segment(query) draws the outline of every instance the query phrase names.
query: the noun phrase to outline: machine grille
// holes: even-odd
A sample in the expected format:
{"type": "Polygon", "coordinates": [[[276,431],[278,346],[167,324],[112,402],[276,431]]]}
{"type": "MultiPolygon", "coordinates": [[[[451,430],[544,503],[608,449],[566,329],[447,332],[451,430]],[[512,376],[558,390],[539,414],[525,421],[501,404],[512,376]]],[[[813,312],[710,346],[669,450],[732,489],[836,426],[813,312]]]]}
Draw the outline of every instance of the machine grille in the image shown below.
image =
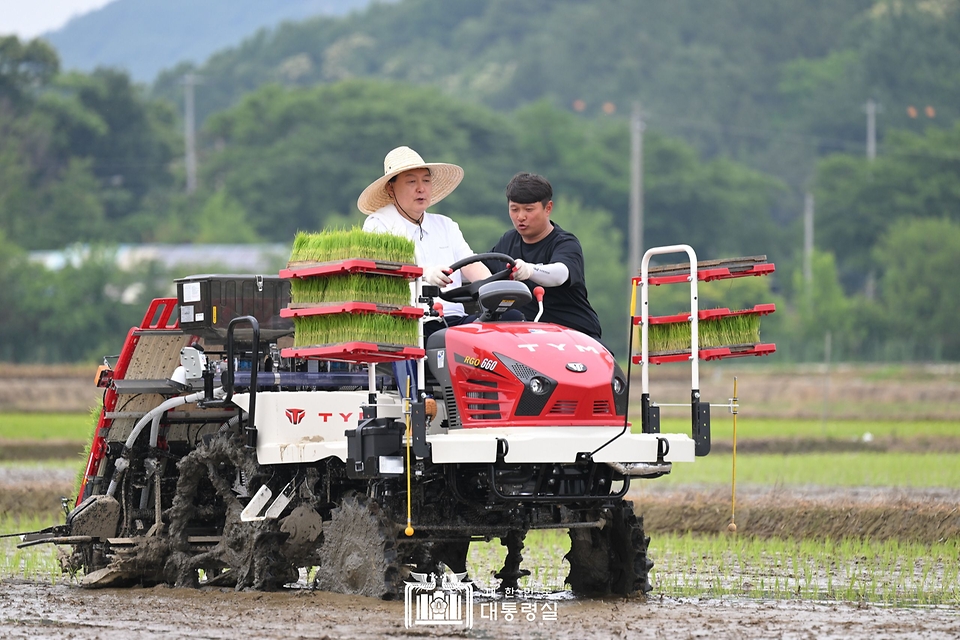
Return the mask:
{"type": "Polygon", "coordinates": [[[595,400],[593,404],[593,414],[595,415],[599,414],[608,415],[611,413],[610,407],[610,403],[606,400],[595,400]]]}
{"type": "Polygon", "coordinates": [[[496,382],[484,380],[468,379],[465,386],[468,412],[473,420],[497,420],[501,418],[500,410],[499,395],[496,382]],[[492,391],[479,390],[474,387],[488,388],[492,391]]]}
{"type": "Polygon", "coordinates": [[[549,414],[554,415],[572,415],[576,412],[578,401],[574,400],[558,400],[550,409],[549,414]]]}
{"type": "Polygon", "coordinates": [[[535,370],[522,363],[514,361],[509,366],[512,372],[522,381],[526,381],[538,374],[539,373],[535,370]]]}
{"type": "Polygon", "coordinates": [[[457,409],[455,396],[451,385],[444,385],[443,390],[444,400],[449,428],[460,429],[462,425],[459,413],[457,409]]]}

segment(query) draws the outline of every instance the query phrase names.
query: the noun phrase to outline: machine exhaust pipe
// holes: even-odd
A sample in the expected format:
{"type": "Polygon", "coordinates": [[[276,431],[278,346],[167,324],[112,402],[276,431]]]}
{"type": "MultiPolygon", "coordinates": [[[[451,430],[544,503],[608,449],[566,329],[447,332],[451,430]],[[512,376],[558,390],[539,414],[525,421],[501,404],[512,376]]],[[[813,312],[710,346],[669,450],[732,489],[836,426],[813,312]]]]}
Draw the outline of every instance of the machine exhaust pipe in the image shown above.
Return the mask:
{"type": "Polygon", "coordinates": [[[619,473],[625,476],[635,477],[654,478],[663,476],[670,473],[672,469],[672,463],[668,462],[653,462],[655,463],[641,462],[624,463],[616,462],[607,462],[607,464],[619,473]]]}

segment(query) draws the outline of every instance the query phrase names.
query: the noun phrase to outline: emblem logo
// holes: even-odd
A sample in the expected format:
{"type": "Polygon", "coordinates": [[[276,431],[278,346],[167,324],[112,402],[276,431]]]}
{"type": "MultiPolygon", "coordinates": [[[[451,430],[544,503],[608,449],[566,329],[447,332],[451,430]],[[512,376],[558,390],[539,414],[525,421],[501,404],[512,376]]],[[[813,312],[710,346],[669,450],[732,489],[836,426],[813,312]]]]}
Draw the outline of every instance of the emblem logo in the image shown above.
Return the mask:
{"type": "Polygon", "coordinates": [[[586,372],[587,368],[585,364],[577,362],[571,362],[566,364],[566,368],[571,371],[579,373],[586,372]]]}
{"type": "Polygon", "coordinates": [[[405,628],[412,628],[420,625],[457,626],[469,629],[473,627],[473,583],[461,581],[466,577],[466,573],[442,575],[441,583],[437,585],[436,576],[416,573],[410,573],[416,582],[405,582],[405,628]]]}
{"type": "Polygon", "coordinates": [[[300,423],[305,416],[305,410],[297,408],[289,408],[285,410],[285,414],[291,424],[296,425],[300,424],[300,423]]]}

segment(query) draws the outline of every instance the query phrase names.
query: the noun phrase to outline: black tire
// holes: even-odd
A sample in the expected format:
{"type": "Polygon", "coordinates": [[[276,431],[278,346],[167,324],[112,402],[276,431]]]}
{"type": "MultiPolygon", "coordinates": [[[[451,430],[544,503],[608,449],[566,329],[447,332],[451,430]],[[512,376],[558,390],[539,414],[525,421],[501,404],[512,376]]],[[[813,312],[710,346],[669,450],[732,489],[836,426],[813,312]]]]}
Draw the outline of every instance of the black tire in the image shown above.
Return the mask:
{"type": "Polygon", "coordinates": [[[630,596],[637,593],[646,594],[652,589],[649,579],[649,571],[653,565],[647,555],[649,538],[644,535],[642,518],[635,515],[631,501],[623,501],[615,508],[603,529],[570,529],[571,548],[565,557],[571,565],[570,572],[566,580],[575,594],[590,597],[600,597],[608,595],[630,596]]]}

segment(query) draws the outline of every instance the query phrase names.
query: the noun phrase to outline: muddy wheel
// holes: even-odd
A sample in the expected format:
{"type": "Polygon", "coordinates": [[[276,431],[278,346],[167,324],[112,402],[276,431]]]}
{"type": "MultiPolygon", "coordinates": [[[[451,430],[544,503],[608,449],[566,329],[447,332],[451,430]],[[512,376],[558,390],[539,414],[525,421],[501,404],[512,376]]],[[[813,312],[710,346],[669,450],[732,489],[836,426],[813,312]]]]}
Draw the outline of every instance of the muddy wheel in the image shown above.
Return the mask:
{"type": "Polygon", "coordinates": [[[199,586],[199,571],[203,570],[211,584],[233,586],[237,589],[276,590],[298,579],[297,567],[281,552],[281,546],[287,537],[275,520],[250,523],[239,520],[243,505],[239,500],[233,486],[239,469],[249,478],[259,475],[260,470],[254,458],[236,441],[218,438],[196,449],[182,459],[178,466],[180,473],[172,508],[165,513],[168,524],[166,534],[160,538],[160,545],[156,550],[164,553],[164,573],[168,582],[184,587],[199,586]],[[213,548],[198,553],[186,542],[190,528],[201,511],[205,514],[204,520],[209,523],[223,522],[218,527],[219,540],[213,548]]]}
{"type": "Polygon", "coordinates": [[[323,526],[323,542],[320,548],[320,565],[314,585],[319,589],[346,594],[391,599],[398,597],[402,590],[396,543],[399,528],[386,517],[377,502],[365,498],[347,497],[332,512],[330,521],[323,526]]]}
{"type": "Polygon", "coordinates": [[[652,588],[649,581],[649,571],[654,563],[647,558],[649,538],[644,535],[642,518],[634,514],[632,502],[624,501],[615,508],[603,529],[570,529],[571,548],[566,557],[572,567],[566,581],[576,594],[585,596],[626,595],[649,592],[652,588]]]}

